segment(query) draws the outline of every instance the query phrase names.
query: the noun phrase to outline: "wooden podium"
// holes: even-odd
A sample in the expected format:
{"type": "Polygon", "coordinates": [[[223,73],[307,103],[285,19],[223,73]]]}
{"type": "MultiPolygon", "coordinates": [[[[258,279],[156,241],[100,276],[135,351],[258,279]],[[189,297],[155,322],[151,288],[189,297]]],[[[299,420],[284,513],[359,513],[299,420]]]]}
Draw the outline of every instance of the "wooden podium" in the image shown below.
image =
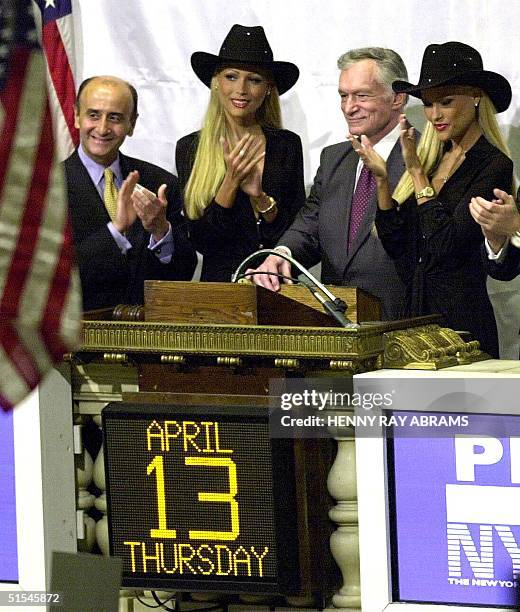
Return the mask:
{"type": "MultiPolygon", "coordinates": [[[[274,293],[247,282],[243,284],[219,283],[190,283],[155,281],[145,281],[145,320],[194,324],[216,323],[246,325],[272,325],[333,327],[338,325],[324,311],[321,305],[306,287],[295,285],[282,285],[280,292],[274,293]]],[[[378,299],[360,289],[345,287],[334,287],[334,293],[348,305],[346,315],[355,323],[381,320],[381,307],[378,299]]]]}
{"type": "MultiPolygon", "coordinates": [[[[300,607],[326,605],[333,593],[336,607],[359,605],[356,558],[346,561],[341,547],[355,548],[357,518],[347,505],[355,502],[355,488],[344,493],[344,475],[334,470],[334,447],[331,438],[274,440],[268,428],[269,410],[273,408],[272,380],[318,379],[350,380],[353,374],[389,367],[435,369],[485,358],[475,342],[464,343],[454,331],[438,327],[435,317],[381,323],[378,300],[359,290],[333,287],[333,292],[349,304],[347,316],[358,325],[348,329],[337,327],[305,288],[290,286],[277,295],[251,285],[146,281],[144,307],[119,307],[113,312],[99,311],[85,315],[82,349],[72,357],[74,394],[79,406],[88,411],[107,405],[104,418],[107,491],[113,529],[112,549],[126,555],[126,585],[137,587],[243,594],[260,593],[282,597],[300,607]],[[260,551],[276,550],[276,559],[265,574],[260,551]],[[255,483],[255,468],[259,477],[270,476],[261,487],[255,483]],[[271,487],[268,497],[258,497],[258,488],[271,487]],[[121,493],[120,481],[129,478],[128,491],[121,493]],[[271,525],[269,532],[256,531],[263,523],[271,525]],[[221,522],[208,529],[209,516],[221,522]],[[327,513],[339,527],[335,532],[327,513]],[[148,512],[138,504],[144,498],[148,512]]],[[[341,454],[353,443],[353,432],[341,438],[341,454]]]]}

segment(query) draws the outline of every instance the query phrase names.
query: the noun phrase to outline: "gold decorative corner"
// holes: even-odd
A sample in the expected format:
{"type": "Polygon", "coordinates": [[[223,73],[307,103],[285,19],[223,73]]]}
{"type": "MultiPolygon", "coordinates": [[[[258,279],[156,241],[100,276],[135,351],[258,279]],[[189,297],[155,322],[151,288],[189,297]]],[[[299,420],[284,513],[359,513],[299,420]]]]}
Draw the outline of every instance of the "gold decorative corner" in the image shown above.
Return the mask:
{"type": "Polygon", "coordinates": [[[414,328],[385,333],[383,336],[384,348],[383,364],[384,368],[400,369],[436,370],[452,366],[458,365],[457,353],[465,350],[466,345],[459,335],[452,331],[433,324],[414,328]]]}
{"type": "Polygon", "coordinates": [[[447,338],[450,342],[455,343],[459,340],[458,349],[455,354],[458,365],[465,365],[485,360],[492,358],[480,349],[480,344],[476,339],[469,342],[462,342],[462,347],[460,344],[460,336],[454,331],[448,328],[441,328],[440,331],[443,337],[447,338]]]}

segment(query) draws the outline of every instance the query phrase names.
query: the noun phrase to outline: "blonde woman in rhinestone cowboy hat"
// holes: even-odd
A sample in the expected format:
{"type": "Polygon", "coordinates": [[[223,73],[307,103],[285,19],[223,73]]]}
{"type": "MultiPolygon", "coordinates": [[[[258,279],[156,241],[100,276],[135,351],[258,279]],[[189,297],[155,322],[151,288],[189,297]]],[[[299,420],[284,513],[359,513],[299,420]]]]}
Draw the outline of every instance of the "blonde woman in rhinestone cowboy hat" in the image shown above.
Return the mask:
{"type": "Polygon", "coordinates": [[[484,70],[482,59],[477,50],[460,42],[451,42],[429,45],[424,52],[418,85],[403,81],[394,81],[394,92],[409,94],[422,100],[427,123],[417,147],[414,132],[403,115],[401,119],[401,141],[406,171],[392,195],[389,190],[385,163],[373,149],[368,139],[352,140],[353,146],[375,175],[378,199],[376,227],[384,248],[395,261],[399,273],[407,287],[407,299],[402,316],[441,314],[441,324],[456,330],[469,331],[472,338],[480,341],[481,348],[494,357],[498,357],[498,340],[493,310],[486,291],[486,277],[480,257],[480,249],[483,239],[479,225],[472,218],[468,207],[472,197],[493,198],[493,188],[511,189],[513,181],[513,166],[507,146],[494,115],[507,109],[511,100],[511,86],[501,74],[484,70]]]}
{"type": "Polygon", "coordinates": [[[261,248],[272,248],[305,201],[302,148],[300,138],[292,132],[282,129],[279,96],[289,90],[297,81],[300,72],[293,63],[274,61],[272,51],[262,27],[234,25],[226,37],[218,55],[198,51],[191,56],[191,64],[196,75],[210,90],[209,104],[201,131],[183,137],[177,144],[176,165],[184,200],[185,212],[190,222],[190,235],[197,250],[203,254],[202,281],[230,281],[231,275],[245,257],[261,248]]]}

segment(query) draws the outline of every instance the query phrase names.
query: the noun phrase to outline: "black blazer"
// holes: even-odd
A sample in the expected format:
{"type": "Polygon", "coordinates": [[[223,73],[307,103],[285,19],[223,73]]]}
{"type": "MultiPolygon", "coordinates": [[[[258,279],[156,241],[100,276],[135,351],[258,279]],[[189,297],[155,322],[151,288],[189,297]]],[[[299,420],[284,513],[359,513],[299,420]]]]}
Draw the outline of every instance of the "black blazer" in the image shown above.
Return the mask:
{"type": "Polygon", "coordinates": [[[377,210],[376,226],[385,249],[396,262],[397,269],[407,288],[407,298],[403,315],[414,316],[437,313],[441,315],[443,324],[453,329],[470,331],[475,339],[480,341],[482,349],[494,357],[498,357],[498,340],[493,310],[486,289],[486,276],[480,253],[483,237],[480,226],[472,219],[468,205],[472,197],[481,196],[487,199],[493,199],[493,188],[497,187],[507,191],[511,189],[513,162],[482,137],[467,153],[464,161],[439,192],[437,197],[418,207],[414,195],[400,206],[387,211],[377,210]]]}
{"type": "MultiPolygon", "coordinates": [[[[520,248],[510,245],[508,245],[504,260],[500,262],[489,260],[485,246],[483,244],[481,251],[482,257],[486,271],[492,278],[503,281],[513,280],[516,276],[520,275],[520,248]]],[[[517,206],[520,201],[520,189],[519,189],[516,196],[517,206]]]]}
{"type": "MultiPolygon", "coordinates": [[[[321,260],[322,266],[321,276],[323,282],[334,284],[358,287],[381,299],[383,319],[396,319],[401,311],[405,291],[404,286],[397,274],[394,262],[387,255],[374,230],[374,221],[377,205],[375,194],[350,251],[347,247],[351,206],[359,157],[348,141],[327,147],[321,153],[320,164],[306,204],[300,211],[291,226],[279,240],[279,244],[290,248],[294,257],[308,268],[321,260]]],[[[397,141],[387,161],[391,189],[396,185],[405,168],[399,144],[397,141]]]]}
{"type": "MultiPolygon", "coordinates": [[[[290,224],[305,201],[302,146],[299,136],[287,130],[263,128],[266,139],[266,150],[262,183],[262,188],[266,194],[273,197],[278,203],[278,214],[275,220],[269,224],[262,221],[257,222],[248,195],[239,190],[232,208],[225,209],[213,201],[208,205],[200,219],[189,223],[190,238],[198,251],[203,254],[201,281],[230,281],[232,275],[243,259],[260,248],[273,248],[281,235],[290,224]]],[[[191,173],[198,144],[198,132],[187,135],[179,140],[176,149],[176,164],[181,192],[185,189],[191,173]]]]}
{"type": "Polygon", "coordinates": [[[499,262],[489,259],[484,245],[482,248],[482,257],[486,271],[492,278],[503,281],[508,281],[513,280],[516,276],[520,275],[520,249],[510,244],[508,247],[503,261],[499,262]]]}
{"type": "Polygon", "coordinates": [[[145,279],[172,280],[191,280],[196,264],[196,254],[188,240],[185,223],[181,213],[180,197],[176,177],[163,169],[147,162],[120,154],[120,160],[123,177],[133,170],[139,170],[139,183],[155,193],[161,184],[167,184],[167,196],[168,202],[167,217],[172,226],[174,245],[174,254],[169,264],[162,264],[154,253],[148,249],[149,236],[138,218],[126,234],[132,246],[126,255],[122,254],[107,227],[110,218],[99,194],[76,150],[64,163],[66,175],[72,228],[83,293],[83,310],[114,306],[121,303],[132,304],[143,304],[143,284],[145,279]]]}

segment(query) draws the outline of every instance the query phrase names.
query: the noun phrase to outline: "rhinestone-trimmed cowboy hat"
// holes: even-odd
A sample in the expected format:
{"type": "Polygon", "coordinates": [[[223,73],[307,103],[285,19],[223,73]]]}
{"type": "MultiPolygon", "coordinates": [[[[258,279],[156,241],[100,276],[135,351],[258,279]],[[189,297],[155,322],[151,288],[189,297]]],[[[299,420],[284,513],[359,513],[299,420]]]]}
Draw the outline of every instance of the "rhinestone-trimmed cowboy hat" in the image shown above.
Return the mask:
{"type": "Polygon", "coordinates": [[[423,56],[419,81],[417,85],[401,80],[394,81],[391,86],[396,93],[405,93],[421,99],[421,91],[435,87],[450,85],[465,85],[478,87],[488,94],[498,112],[503,112],[508,108],[512,97],[511,87],[508,81],[500,74],[483,69],[483,63],[480,53],[469,45],[455,41],[451,41],[441,44],[430,44],[426,48],[423,56]]]}
{"type": "Polygon", "coordinates": [[[191,55],[191,65],[198,78],[207,86],[211,87],[211,80],[219,66],[230,64],[253,66],[267,70],[272,75],[280,95],[289,90],[297,82],[299,75],[299,69],[294,63],[273,60],[273,54],[263,28],[259,26],[245,26],[234,24],[225,38],[218,55],[198,51],[191,55]]]}

